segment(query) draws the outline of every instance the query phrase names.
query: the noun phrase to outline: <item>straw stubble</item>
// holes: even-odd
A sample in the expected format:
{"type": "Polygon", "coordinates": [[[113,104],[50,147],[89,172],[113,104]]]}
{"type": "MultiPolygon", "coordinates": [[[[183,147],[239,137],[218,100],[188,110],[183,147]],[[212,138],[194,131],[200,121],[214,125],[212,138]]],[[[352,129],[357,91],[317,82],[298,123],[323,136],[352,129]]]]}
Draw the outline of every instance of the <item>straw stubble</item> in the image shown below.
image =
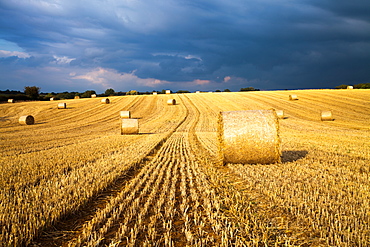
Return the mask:
{"type": "Polygon", "coordinates": [[[219,116],[218,131],[220,156],[224,163],[265,164],[280,162],[281,160],[281,147],[279,133],[279,122],[275,110],[251,110],[249,111],[243,111],[221,112],[219,116]]]}

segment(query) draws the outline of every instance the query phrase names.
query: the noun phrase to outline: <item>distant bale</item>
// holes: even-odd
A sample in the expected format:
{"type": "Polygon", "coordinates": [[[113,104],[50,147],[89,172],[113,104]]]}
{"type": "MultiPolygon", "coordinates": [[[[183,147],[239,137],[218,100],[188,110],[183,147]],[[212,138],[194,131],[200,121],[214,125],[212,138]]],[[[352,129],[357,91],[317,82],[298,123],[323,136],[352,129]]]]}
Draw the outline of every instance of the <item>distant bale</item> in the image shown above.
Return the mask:
{"type": "Polygon", "coordinates": [[[291,95],[289,95],[289,100],[298,100],[298,99],[297,95],[293,94],[291,95]]]}
{"type": "Polygon", "coordinates": [[[130,111],[120,111],[120,117],[123,118],[131,118],[131,116],[130,111]]]}
{"type": "Polygon", "coordinates": [[[176,100],[174,99],[171,99],[167,100],[167,105],[176,105],[176,100]]]}
{"type": "Polygon", "coordinates": [[[80,96],[75,96],[74,99],[80,99],[80,96]]]}
{"type": "Polygon", "coordinates": [[[34,117],[30,115],[24,115],[26,116],[21,116],[19,119],[19,123],[23,125],[33,125],[35,122],[34,117]]]}
{"type": "Polygon", "coordinates": [[[282,110],[276,110],[277,117],[280,119],[284,119],[285,118],[284,111],[282,110]]]}
{"type": "Polygon", "coordinates": [[[13,99],[8,99],[8,103],[15,103],[15,100],[13,99]]]}
{"type": "Polygon", "coordinates": [[[153,95],[157,95],[157,92],[153,92],[153,95]]]}
{"type": "Polygon", "coordinates": [[[107,98],[105,98],[101,100],[101,103],[104,104],[110,104],[110,100],[107,98]]]}
{"type": "Polygon", "coordinates": [[[353,86],[347,86],[347,89],[353,89],[353,86]]]}
{"type": "Polygon", "coordinates": [[[57,108],[60,109],[66,109],[66,103],[58,103],[57,108]]]}
{"type": "Polygon", "coordinates": [[[279,122],[275,110],[250,110],[248,111],[241,111],[221,112],[219,116],[218,127],[219,149],[221,158],[224,163],[233,163],[266,164],[280,162],[281,158],[281,147],[279,133],[279,122]]]}
{"type": "Polygon", "coordinates": [[[170,90],[166,90],[166,94],[171,94],[171,91],[170,90]]]}
{"type": "Polygon", "coordinates": [[[196,93],[200,93],[200,91],[196,91],[196,93]]]}
{"type": "Polygon", "coordinates": [[[122,118],[121,121],[121,135],[130,134],[138,134],[139,132],[139,126],[138,119],[124,118],[122,118]]]}
{"type": "Polygon", "coordinates": [[[54,101],[54,98],[52,97],[51,96],[50,101],[54,101]]]}
{"type": "Polygon", "coordinates": [[[96,98],[98,96],[96,94],[92,94],[91,97],[92,98],[96,98]]]}
{"type": "Polygon", "coordinates": [[[321,121],[332,121],[334,120],[332,114],[332,112],[330,111],[322,111],[321,114],[321,121]]]}

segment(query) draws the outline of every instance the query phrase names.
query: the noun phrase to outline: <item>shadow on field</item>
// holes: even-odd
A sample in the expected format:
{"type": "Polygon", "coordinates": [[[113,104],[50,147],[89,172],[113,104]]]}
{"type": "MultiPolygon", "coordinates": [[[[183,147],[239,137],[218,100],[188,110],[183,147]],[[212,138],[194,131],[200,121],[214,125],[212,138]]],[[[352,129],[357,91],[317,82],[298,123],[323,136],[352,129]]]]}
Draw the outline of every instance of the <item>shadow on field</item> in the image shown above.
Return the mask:
{"type": "Polygon", "coordinates": [[[308,154],[308,151],[304,150],[291,150],[287,151],[283,151],[282,154],[282,162],[284,163],[293,162],[303,158],[308,154]]]}
{"type": "Polygon", "coordinates": [[[35,122],[34,125],[39,125],[47,123],[48,122],[43,121],[45,122],[35,122]]]}
{"type": "Polygon", "coordinates": [[[7,117],[0,117],[0,122],[4,122],[9,121],[9,118],[7,117]]]}

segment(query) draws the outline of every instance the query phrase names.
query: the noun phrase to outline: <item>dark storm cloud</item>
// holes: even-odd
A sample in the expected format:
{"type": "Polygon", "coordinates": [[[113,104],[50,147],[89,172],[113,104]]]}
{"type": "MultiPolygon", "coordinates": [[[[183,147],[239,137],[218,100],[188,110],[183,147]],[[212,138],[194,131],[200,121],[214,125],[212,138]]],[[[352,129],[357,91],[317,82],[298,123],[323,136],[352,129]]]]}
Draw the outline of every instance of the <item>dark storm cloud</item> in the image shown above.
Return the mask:
{"type": "Polygon", "coordinates": [[[120,90],[138,89],[143,90],[169,88],[194,90],[201,87],[207,90],[229,88],[236,91],[241,87],[252,86],[263,89],[314,88],[332,87],[344,83],[352,84],[369,80],[370,54],[370,1],[354,1],[314,0],[291,1],[287,0],[237,1],[218,0],[210,1],[143,1],[136,0],[116,1],[40,1],[10,1],[0,0],[0,50],[0,70],[9,73],[0,80],[2,89],[11,80],[21,87],[31,79],[47,88],[63,89],[56,85],[61,83],[77,90],[87,90],[90,86],[102,91],[108,85],[120,90]],[[47,80],[46,72],[56,81],[47,80]],[[14,43],[20,48],[15,55],[14,43]],[[6,41],[13,50],[7,49],[6,41]]]}

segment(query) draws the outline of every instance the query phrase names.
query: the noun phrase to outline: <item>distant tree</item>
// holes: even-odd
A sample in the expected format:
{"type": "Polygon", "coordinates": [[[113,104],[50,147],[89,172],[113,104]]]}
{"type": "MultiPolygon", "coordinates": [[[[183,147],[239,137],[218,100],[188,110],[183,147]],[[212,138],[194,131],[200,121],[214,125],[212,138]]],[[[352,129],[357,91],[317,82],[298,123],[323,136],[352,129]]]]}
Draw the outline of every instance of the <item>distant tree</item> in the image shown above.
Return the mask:
{"type": "Polygon", "coordinates": [[[81,95],[82,98],[91,98],[92,93],[93,94],[95,94],[97,93],[93,90],[88,90],[83,93],[81,95]]]}
{"type": "Polygon", "coordinates": [[[221,90],[215,90],[215,92],[221,92],[221,90]]]}
{"type": "Polygon", "coordinates": [[[179,90],[175,93],[190,93],[190,91],[186,90],[179,90]]]}
{"type": "Polygon", "coordinates": [[[32,99],[37,99],[39,97],[40,87],[32,86],[25,86],[24,89],[24,93],[32,99]]]}
{"type": "Polygon", "coordinates": [[[228,89],[225,89],[224,92],[232,92],[228,89]]]}
{"type": "Polygon", "coordinates": [[[131,91],[126,92],[126,95],[138,95],[139,94],[138,91],[134,90],[129,90],[131,91]]]}
{"type": "Polygon", "coordinates": [[[370,89],[370,83],[362,83],[358,84],[355,84],[353,87],[356,89],[370,89]]]}
{"type": "Polygon", "coordinates": [[[115,95],[120,96],[126,95],[126,92],[120,91],[119,92],[115,92],[115,95]]]}
{"type": "Polygon", "coordinates": [[[76,93],[77,92],[67,92],[66,90],[66,92],[55,94],[57,95],[53,98],[58,99],[73,99],[75,97],[76,93]]]}
{"type": "Polygon", "coordinates": [[[46,93],[48,94],[44,95],[44,100],[49,100],[50,98],[54,98],[55,94],[53,93],[46,93]]]}
{"type": "Polygon", "coordinates": [[[241,88],[240,90],[241,92],[250,91],[261,91],[258,89],[256,89],[252,87],[248,87],[246,88],[241,88]]]}
{"type": "Polygon", "coordinates": [[[111,89],[107,89],[105,92],[106,97],[107,96],[114,95],[115,91],[114,89],[110,88],[111,89]]]}
{"type": "Polygon", "coordinates": [[[338,86],[334,87],[337,89],[347,89],[347,87],[348,85],[343,84],[338,86]]]}

